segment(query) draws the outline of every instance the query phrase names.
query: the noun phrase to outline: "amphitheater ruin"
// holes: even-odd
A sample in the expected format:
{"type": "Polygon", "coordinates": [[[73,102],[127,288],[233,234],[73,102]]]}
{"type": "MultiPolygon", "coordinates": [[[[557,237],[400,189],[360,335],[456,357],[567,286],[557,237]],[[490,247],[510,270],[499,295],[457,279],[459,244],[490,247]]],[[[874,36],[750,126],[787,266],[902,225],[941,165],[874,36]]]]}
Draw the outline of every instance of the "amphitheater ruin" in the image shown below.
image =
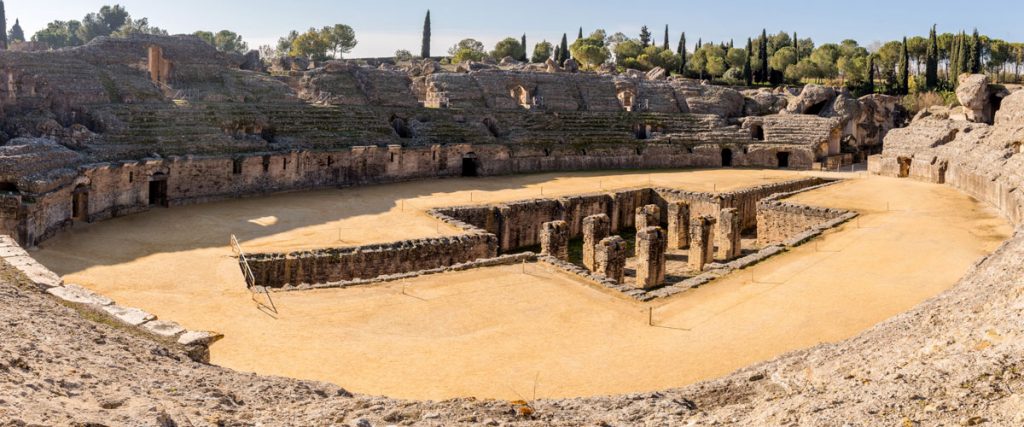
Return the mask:
{"type": "Polygon", "coordinates": [[[854,98],[845,90],[813,85],[798,89],[737,89],[664,76],[585,73],[549,66],[475,64],[448,72],[429,60],[403,65],[334,61],[270,73],[185,35],[97,39],[85,46],[46,52],[0,52],[0,103],[4,117],[0,162],[0,245],[4,332],[20,344],[0,347],[0,417],[36,424],[556,425],[845,425],[920,425],[917,420],[1024,424],[1022,238],[1014,231],[1024,217],[1021,183],[1024,92],[996,91],[980,76],[963,75],[960,108],[934,107],[911,118],[890,95],[854,98]]]}

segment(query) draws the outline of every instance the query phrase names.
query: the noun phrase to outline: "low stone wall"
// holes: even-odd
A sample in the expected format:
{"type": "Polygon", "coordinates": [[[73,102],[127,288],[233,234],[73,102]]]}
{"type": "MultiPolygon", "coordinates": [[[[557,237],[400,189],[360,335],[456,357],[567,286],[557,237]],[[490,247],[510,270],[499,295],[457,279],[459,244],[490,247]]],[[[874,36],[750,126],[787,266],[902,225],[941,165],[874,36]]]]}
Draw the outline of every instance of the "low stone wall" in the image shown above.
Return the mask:
{"type": "Polygon", "coordinates": [[[757,224],[758,246],[766,246],[777,244],[783,244],[787,246],[795,246],[819,234],[824,230],[856,217],[856,213],[845,210],[802,205],[783,201],[784,199],[801,192],[814,190],[835,183],[831,182],[791,192],[779,193],[763,199],[757,203],[757,224]]]}
{"type": "Polygon", "coordinates": [[[288,253],[247,254],[249,265],[258,286],[273,288],[343,282],[440,268],[466,262],[495,257],[497,253],[497,239],[491,234],[479,232],[455,236],[411,240],[346,248],[336,248],[288,253]]]}

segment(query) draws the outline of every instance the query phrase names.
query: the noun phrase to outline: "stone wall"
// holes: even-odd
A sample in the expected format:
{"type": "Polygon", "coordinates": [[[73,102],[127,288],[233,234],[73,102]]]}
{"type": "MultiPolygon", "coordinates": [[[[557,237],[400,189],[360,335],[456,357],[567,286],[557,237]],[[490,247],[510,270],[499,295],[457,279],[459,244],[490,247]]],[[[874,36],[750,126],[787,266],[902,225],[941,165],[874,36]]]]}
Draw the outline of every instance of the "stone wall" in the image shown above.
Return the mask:
{"type": "Polygon", "coordinates": [[[803,205],[786,202],[784,199],[800,192],[812,190],[833,183],[828,183],[792,192],[775,194],[758,202],[756,214],[758,245],[762,247],[778,244],[790,245],[796,240],[806,240],[805,233],[815,233],[824,228],[829,228],[840,220],[844,222],[857,214],[845,210],[826,208],[803,205]]]}
{"type": "Polygon", "coordinates": [[[497,253],[497,241],[493,235],[485,233],[472,233],[456,236],[413,240],[346,248],[336,248],[288,253],[249,254],[247,258],[257,285],[273,288],[292,287],[351,281],[439,268],[494,257],[497,253]]]}

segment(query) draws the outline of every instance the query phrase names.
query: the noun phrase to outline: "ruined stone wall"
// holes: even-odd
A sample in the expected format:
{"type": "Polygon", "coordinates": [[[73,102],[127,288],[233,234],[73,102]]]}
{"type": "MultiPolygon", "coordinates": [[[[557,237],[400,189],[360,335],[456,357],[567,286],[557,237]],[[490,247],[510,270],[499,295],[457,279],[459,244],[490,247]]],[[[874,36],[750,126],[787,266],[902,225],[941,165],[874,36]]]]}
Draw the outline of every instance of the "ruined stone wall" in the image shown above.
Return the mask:
{"type": "Polygon", "coordinates": [[[802,191],[808,191],[830,183],[813,186],[793,192],[779,193],[757,202],[756,221],[758,246],[763,247],[775,244],[787,244],[795,239],[799,239],[801,235],[819,230],[836,221],[844,221],[855,214],[845,210],[802,205],[786,202],[784,199],[802,191]]]}
{"type": "Polygon", "coordinates": [[[757,224],[757,210],[758,202],[777,193],[787,193],[819,185],[827,181],[820,178],[803,178],[779,183],[771,183],[721,194],[721,209],[732,208],[738,209],[741,220],[741,229],[746,230],[752,230],[757,224]]]}
{"type": "Polygon", "coordinates": [[[248,254],[248,262],[258,286],[276,288],[335,283],[439,268],[477,260],[496,257],[497,251],[497,241],[493,235],[479,232],[456,236],[411,240],[346,248],[337,248],[279,254],[248,254]]]}

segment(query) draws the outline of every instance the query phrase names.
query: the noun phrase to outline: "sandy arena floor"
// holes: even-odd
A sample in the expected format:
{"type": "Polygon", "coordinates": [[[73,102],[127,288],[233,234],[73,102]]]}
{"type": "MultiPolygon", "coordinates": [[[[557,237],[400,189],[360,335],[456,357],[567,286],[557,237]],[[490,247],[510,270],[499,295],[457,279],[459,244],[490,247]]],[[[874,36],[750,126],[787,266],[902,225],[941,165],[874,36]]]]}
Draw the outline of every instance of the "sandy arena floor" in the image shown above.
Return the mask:
{"type": "Polygon", "coordinates": [[[229,234],[237,234],[248,251],[277,250],[369,243],[457,232],[433,221],[422,211],[435,206],[490,202],[650,185],[723,191],[799,176],[791,171],[715,170],[651,173],[601,172],[424,181],[373,187],[286,194],[162,210],[76,228],[45,243],[34,255],[70,283],[79,283],[127,305],[140,307],[194,329],[218,330],[227,336],[212,347],[212,362],[239,370],[334,382],[355,392],[425,400],[467,396],[512,399],[546,397],[584,396],[664,389],[714,377],[794,349],[847,338],[954,285],[975,260],[995,249],[1011,232],[1010,226],[987,207],[948,187],[879,177],[857,179],[796,197],[804,203],[858,210],[863,216],[811,243],[709,285],[654,304],[654,327],[648,326],[648,307],[536,265],[495,267],[368,287],[273,294],[280,312],[276,319],[255,309],[227,243],[229,234]]]}

